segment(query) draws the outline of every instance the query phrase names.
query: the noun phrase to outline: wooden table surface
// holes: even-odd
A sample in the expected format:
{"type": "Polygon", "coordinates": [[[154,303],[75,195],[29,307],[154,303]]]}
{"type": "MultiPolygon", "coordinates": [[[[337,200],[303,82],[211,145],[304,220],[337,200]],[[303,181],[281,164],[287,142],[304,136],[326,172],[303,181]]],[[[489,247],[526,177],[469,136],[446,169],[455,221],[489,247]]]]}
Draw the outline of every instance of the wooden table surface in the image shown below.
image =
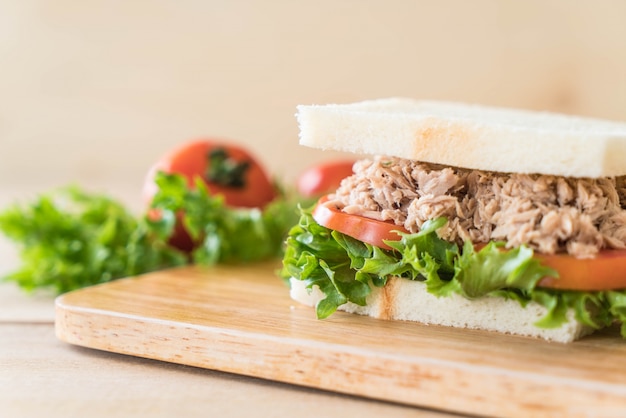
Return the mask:
{"type": "MultiPolygon", "coordinates": [[[[117,417],[138,416],[161,417],[182,416],[186,417],[203,416],[245,417],[256,416],[301,418],[322,416],[369,417],[448,417],[453,415],[326,392],[203,369],[172,364],[77,347],[59,341],[54,334],[54,296],[47,294],[27,295],[11,283],[1,283],[0,288],[0,410],[0,417],[117,417]]],[[[0,236],[0,276],[18,266],[15,248],[0,236]]],[[[24,195],[23,191],[0,188],[0,210],[15,197],[24,195]]]]}

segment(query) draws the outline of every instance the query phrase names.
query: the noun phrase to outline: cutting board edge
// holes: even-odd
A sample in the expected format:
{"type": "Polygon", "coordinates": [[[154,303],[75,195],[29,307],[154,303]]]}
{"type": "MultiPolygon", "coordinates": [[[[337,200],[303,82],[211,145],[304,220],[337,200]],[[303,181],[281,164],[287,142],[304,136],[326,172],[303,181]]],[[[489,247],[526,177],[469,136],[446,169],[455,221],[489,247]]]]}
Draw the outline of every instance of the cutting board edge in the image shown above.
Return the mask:
{"type": "Polygon", "coordinates": [[[187,335],[196,334],[191,338],[187,337],[187,347],[182,350],[174,345],[175,327],[168,321],[65,304],[62,296],[55,301],[56,318],[55,331],[59,339],[69,344],[95,349],[247,376],[349,395],[414,406],[425,407],[452,412],[485,415],[528,416],[529,412],[536,416],[582,416],[599,411],[590,409],[590,403],[597,405],[597,396],[605,398],[602,402],[603,407],[626,409],[623,398],[612,399],[604,392],[598,393],[578,388],[579,394],[571,397],[577,401],[567,404],[551,401],[544,391],[550,391],[550,385],[541,385],[540,376],[527,375],[525,380],[518,380],[514,388],[502,390],[511,384],[505,370],[495,371],[499,376],[494,383],[493,373],[489,379],[496,395],[517,399],[518,403],[508,402],[508,411],[501,408],[490,409],[489,393],[478,397],[456,396],[478,381],[484,382],[478,368],[468,375],[465,365],[463,374],[458,373],[461,365],[427,361],[418,366],[396,359],[391,366],[397,368],[390,373],[389,367],[363,367],[372,359],[357,351],[346,352],[344,346],[326,344],[326,350],[320,350],[313,356],[309,355],[303,341],[272,338],[259,334],[246,333],[247,341],[254,340],[263,344],[242,344],[240,340],[243,334],[239,331],[188,324],[183,332],[187,335]],[[165,346],[173,350],[168,354],[154,350],[150,339],[141,341],[144,330],[158,339],[161,349],[165,346]],[[343,381],[323,378],[325,371],[338,367],[347,378],[343,381]],[[235,356],[249,361],[233,361],[233,347],[246,348],[245,356],[235,356]],[[432,386],[446,384],[453,389],[445,397],[432,386]],[[130,324],[134,325],[121,339],[117,338],[130,324]],[[119,343],[130,339],[135,341],[134,345],[119,343]],[[536,396],[527,396],[533,393],[543,400],[536,402],[536,396]],[[363,376],[368,376],[369,382],[363,383],[363,376]],[[248,359],[257,359],[256,365],[248,359]],[[275,353],[281,350],[282,354],[277,357],[275,353]],[[230,368],[223,364],[234,364],[230,368]],[[380,389],[390,387],[395,390],[380,389]]]}

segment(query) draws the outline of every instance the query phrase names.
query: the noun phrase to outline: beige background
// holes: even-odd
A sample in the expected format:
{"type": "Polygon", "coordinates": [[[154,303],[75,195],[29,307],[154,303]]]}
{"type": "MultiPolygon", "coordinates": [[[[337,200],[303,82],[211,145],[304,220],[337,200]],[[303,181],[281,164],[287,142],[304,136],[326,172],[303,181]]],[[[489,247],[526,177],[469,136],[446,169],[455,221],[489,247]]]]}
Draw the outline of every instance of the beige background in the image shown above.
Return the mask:
{"type": "Polygon", "coordinates": [[[276,175],[292,179],[303,166],[331,155],[298,147],[294,113],[296,104],[343,102],[386,96],[405,96],[553,110],[626,121],[626,1],[499,1],[333,0],[135,1],[0,0],[0,188],[25,183],[41,188],[72,181],[90,185],[124,181],[130,190],[139,189],[145,170],[159,155],[185,140],[208,135],[232,138],[250,147],[276,175]]]}
{"type": "MultiPolygon", "coordinates": [[[[253,149],[276,175],[293,178],[304,165],[327,158],[327,154],[298,147],[294,113],[296,104],[342,102],[397,95],[554,110],[626,121],[626,0],[377,0],[0,0],[0,210],[17,198],[69,182],[105,189],[139,208],[139,191],[146,169],[159,155],[185,140],[206,135],[230,136],[253,149]]],[[[55,337],[51,295],[27,296],[10,284],[0,284],[0,416],[22,417],[121,416],[167,416],[177,412],[181,416],[247,416],[266,410],[276,417],[336,416],[383,417],[409,416],[440,417],[438,413],[303,389],[238,376],[68,347],[55,337]]],[[[0,276],[18,267],[17,249],[0,234],[0,276]]]]}

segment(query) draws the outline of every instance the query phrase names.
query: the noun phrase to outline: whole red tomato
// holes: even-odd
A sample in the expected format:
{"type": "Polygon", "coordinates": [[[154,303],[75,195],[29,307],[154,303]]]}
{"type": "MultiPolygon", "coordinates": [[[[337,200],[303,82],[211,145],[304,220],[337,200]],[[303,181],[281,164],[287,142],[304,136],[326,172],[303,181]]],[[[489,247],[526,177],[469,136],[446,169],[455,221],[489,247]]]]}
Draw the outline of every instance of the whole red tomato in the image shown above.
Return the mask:
{"type": "Polygon", "coordinates": [[[334,192],[339,186],[343,179],[353,174],[353,170],[354,160],[337,160],[313,165],[301,173],[297,179],[296,186],[299,193],[306,197],[318,197],[325,194],[334,192]]]}
{"type": "MultiPolygon", "coordinates": [[[[160,171],[180,174],[186,177],[190,187],[194,187],[197,176],[202,178],[212,194],[221,194],[224,198],[226,205],[233,207],[262,208],[273,200],[277,196],[277,191],[272,182],[260,163],[249,151],[227,140],[210,138],[198,140],[186,143],[169,152],[152,166],[149,171],[144,184],[143,195],[146,202],[151,202],[158,189],[155,180],[156,174],[160,171]]],[[[183,250],[191,250],[195,245],[179,221],[169,243],[183,250]]],[[[152,211],[148,214],[154,218],[160,215],[152,211]]]]}
{"type": "Polygon", "coordinates": [[[195,178],[199,176],[203,179],[211,193],[223,195],[227,205],[234,207],[263,207],[276,197],[277,192],[271,180],[257,159],[247,150],[226,140],[210,139],[205,139],[186,143],[167,154],[156,163],[149,171],[144,187],[144,196],[149,202],[156,192],[157,188],[154,179],[157,172],[176,173],[184,175],[187,179],[190,186],[194,186],[195,178]]]}

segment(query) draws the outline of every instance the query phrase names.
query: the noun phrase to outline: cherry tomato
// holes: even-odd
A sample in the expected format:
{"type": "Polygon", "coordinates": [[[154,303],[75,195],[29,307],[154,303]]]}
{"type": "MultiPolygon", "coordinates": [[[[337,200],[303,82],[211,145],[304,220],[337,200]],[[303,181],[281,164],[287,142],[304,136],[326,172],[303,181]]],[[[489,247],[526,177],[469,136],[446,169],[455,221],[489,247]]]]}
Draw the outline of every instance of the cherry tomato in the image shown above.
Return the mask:
{"type": "Polygon", "coordinates": [[[335,230],[369,244],[386,249],[392,249],[382,241],[386,240],[397,241],[401,238],[395,231],[400,231],[407,232],[404,228],[393,223],[373,219],[361,216],[344,213],[338,209],[327,204],[327,197],[322,197],[312,212],[313,219],[319,224],[327,228],[335,230]]]}
{"type": "Polygon", "coordinates": [[[263,207],[276,197],[277,192],[271,180],[259,162],[247,150],[226,140],[206,139],[186,143],[166,155],[155,164],[149,171],[144,187],[144,196],[149,202],[156,192],[157,188],[154,182],[154,177],[158,171],[181,174],[187,177],[189,186],[193,186],[197,176],[202,177],[211,193],[223,195],[227,205],[235,207],[263,207]]]}
{"type": "Polygon", "coordinates": [[[298,192],[305,197],[316,197],[333,192],[338,188],[343,179],[353,174],[353,170],[354,160],[339,160],[337,161],[327,162],[310,167],[300,174],[296,184],[298,192]]]}
{"type": "MultiPolygon", "coordinates": [[[[540,260],[542,264],[555,270],[559,273],[559,278],[545,277],[538,283],[539,287],[579,291],[597,291],[626,288],[626,250],[603,250],[593,258],[580,259],[567,254],[557,254],[549,255],[535,253],[534,257],[540,260]]],[[[361,216],[344,213],[338,209],[327,204],[327,197],[322,197],[313,211],[313,218],[319,224],[380,248],[391,249],[383,240],[399,240],[399,235],[395,231],[407,232],[404,228],[389,222],[379,221],[361,216]]],[[[480,249],[483,245],[477,245],[476,250],[480,249]]]]}

